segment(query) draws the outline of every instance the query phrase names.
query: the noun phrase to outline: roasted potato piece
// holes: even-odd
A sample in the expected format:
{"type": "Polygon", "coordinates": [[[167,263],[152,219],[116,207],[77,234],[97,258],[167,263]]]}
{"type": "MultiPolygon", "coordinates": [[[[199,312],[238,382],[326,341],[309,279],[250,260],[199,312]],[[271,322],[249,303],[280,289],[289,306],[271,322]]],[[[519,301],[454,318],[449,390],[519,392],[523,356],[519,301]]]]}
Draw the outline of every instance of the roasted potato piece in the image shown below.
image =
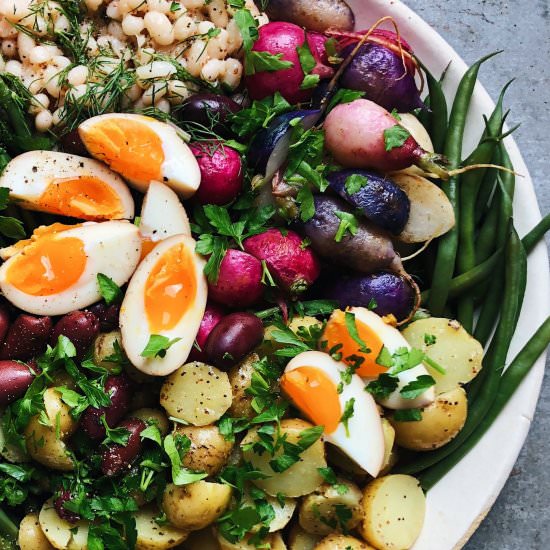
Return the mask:
{"type": "Polygon", "coordinates": [[[160,512],[154,507],[148,506],[139,510],[135,515],[137,536],[136,550],[165,550],[176,547],[187,538],[189,532],[178,529],[168,524],[160,525],[153,519],[158,516],[160,512]]]}
{"type": "Polygon", "coordinates": [[[222,515],[229,505],[232,491],[228,485],[201,480],[187,485],[177,486],[173,484],[167,484],[163,495],[162,506],[171,524],[180,529],[191,531],[205,528],[222,515]]]}
{"type": "Polygon", "coordinates": [[[437,396],[435,402],[423,409],[421,421],[403,422],[396,421],[389,417],[395,431],[396,441],[399,446],[416,451],[426,451],[439,448],[451,441],[462,429],[466,420],[468,407],[466,392],[463,388],[458,387],[437,396]]]}
{"type": "Polygon", "coordinates": [[[32,513],[26,515],[21,521],[19,526],[18,541],[17,541],[21,550],[51,550],[54,548],[48,540],[41,529],[37,513],[32,513]]]}
{"type": "Polygon", "coordinates": [[[191,470],[205,472],[210,476],[214,476],[224,467],[228,460],[233,447],[233,443],[225,439],[221,434],[218,427],[214,425],[204,426],[186,426],[178,425],[174,431],[189,438],[191,442],[190,450],[183,456],[182,465],[191,470]]]}
{"type": "Polygon", "coordinates": [[[363,508],[363,519],[358,528],[361,535],[367,542],[379,550],[400,550],[410,548],[418,537],[423,526],[426,506],[425,496],[417,479],[411,476],[400,475],[390,475],[375,479],[364,488],[362,504],[363,508]]]}

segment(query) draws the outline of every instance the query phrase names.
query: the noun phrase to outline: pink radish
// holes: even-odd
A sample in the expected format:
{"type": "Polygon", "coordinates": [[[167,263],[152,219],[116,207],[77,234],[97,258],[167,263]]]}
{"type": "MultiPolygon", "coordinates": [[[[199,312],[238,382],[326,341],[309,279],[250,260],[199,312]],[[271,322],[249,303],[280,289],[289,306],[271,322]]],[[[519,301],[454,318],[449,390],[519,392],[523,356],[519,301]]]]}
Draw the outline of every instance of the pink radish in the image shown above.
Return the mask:
{"type": "Polygon", "coordinates": [[[197,346],[194,345],[189,356],[189,361],[206,361],[207,357],[204,350],[205,350],[206,342],[210,333],[221,320],[225,317],[225,313],[223,309],[217,305],[212,303],[207,303],[200,325],[199,330],[195,338],[197,346]]]}

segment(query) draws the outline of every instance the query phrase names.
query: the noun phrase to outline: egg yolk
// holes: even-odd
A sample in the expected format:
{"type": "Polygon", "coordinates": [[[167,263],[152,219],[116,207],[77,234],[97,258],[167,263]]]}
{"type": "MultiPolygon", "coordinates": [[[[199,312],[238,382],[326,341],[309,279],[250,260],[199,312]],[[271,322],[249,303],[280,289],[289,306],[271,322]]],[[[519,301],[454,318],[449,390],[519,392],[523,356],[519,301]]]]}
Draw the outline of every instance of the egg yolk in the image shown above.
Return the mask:
{"type": "Polygon", "coordinates": [[[27,246],[17,255],[12,260],[6,274],[6,281],[22,292],[34,296],[50,296],[66,290],[78,282],[86,267],[87,258],[84,248],[84,243],[80,238],[58,236],[54,233],[49,233],[39,238],[27,246]]]}
{"type": "Polygon", "coordinates": [[[48,186],[40,198],[38,204],[52,213],[92,220],[120,218],[123,212],[122,205],[119,197],[112,187],[105,182],[93,176],[84,176],[74,178],[54,179],[48,186]]]}
{"type": "Polygon", "coordinates": [[[150,330],[154,333],[159,333],[173,328],[177,324],[194,302],[197,289],[197,283],[195,275],[195,267],[189,250],[181,243],[172,247],[162,254],[149,275],[145,285],[145,308],[150,330]]]}
{"type": "Polygon", "coordinates": [[[153,241],[151,238],[147,237],[141,236],[141,244],[142,244],[140,260],[143,260],[154,248],[158,243],[158,241],[153,241]]]}
{"type": "Polygon", "coordinates": [[[162,165],[165,158],[161,138],[148,125],[148,119],[144,116],[142,121],[134,119],[116,118],[102,119],[90,127],[81,127],[79,133],[87,149],[92,155],[108,164],[112,169],[121,174],[129,180],[147,184],[153,179],[162,181],[162,165]]]}
{"type": "Polygon", "coordinates": [[[327,341],[326,351],[336,346],[341,345],[337,352],[342,354],[342,361],[348,364],[354,364],[353,359],[348,359],[354,355],[363,359],[363,361],[355,373],[362,377],[376,377],[388,369],[375,362],[383,346],[383,342],[377,333],[371,327],[360,321],[356,316],[355,323],[359,337],[366,345],[370,352],[366,353],[360,350],[360,345],[352,337],[349,332],[345,322],[345,315],[343,311],[339,310],[333,313],[326,325],[321,341],[327,341]]]}
{"type": "Polygon", "coordinates": [[[325,433],[333,433],[337,428],[342,416],[340,401],[336,386],[330,377],[318,368],[307,366],[302,366],[285,373],[280,380],[281,389],[291,400],[297,408],[315,424],[324,426],[325,433]]]}

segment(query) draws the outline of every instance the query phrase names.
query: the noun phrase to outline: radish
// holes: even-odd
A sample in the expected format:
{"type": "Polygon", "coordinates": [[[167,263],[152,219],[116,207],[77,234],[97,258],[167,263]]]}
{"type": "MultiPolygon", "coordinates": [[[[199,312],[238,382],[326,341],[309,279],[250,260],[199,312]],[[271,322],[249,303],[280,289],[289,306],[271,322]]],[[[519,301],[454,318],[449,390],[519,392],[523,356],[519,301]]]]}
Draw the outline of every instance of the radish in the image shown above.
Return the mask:
{"type": "Polygon", "coordinates": [[[327,116],[324,124],[326,148],[330,151],[337,162],[347,167],[370,168],[385,172],[401,170],[413,164],[444,179],[448,179],[448,174],[441,164],[444,158],[439,155],[425,151],[410,134],[387,110],[371,101],[363,99],[358,99],[352,102],[338,105],[327,116]]]}
{"type": "Polygon", "coordinates": [[[218,305],[211,303],[207,303],[200,325],[198,332],[195,338],[197,346],[193,346],[189,356],[188,361],[206,361],[207,357],[205,351],[206,342],[210,334],[215,327],[225,316],[224,310],[218,305]]]}
{"type": "Polygon", "coordinates": [[[298,294],[303,292],[316,280],[320,273],[320,267],[319,262],[312,250],[308,247],[296,232],[271,228],[265,232],[248,238],[243,243],[245,251],[259,259],[265,261],[269,271],[280,288],[291,294],[298,294]]]}
{"type": "Polygon", "coordinates": [[[219,303],[231,307],[247,307],[255,303],[261,296],[263,291],[262,280],[262,266],[260,261],[248,253],[238,250],[230,249],[227,250],[221,263],[216,283],[208,282],[208,294],[210,298],[219,303]]]}
{"type": "Polygon", "coordinates": [[[195,200],[201,204],[209,204],[224,205],[235,199],[242,189],[243,181],[243,171],[241,157],[237,151],[217,141],[190,143],[190,148],[198,162],[201,174],[201,182],[199,188],[194,196],[195,200]]]}

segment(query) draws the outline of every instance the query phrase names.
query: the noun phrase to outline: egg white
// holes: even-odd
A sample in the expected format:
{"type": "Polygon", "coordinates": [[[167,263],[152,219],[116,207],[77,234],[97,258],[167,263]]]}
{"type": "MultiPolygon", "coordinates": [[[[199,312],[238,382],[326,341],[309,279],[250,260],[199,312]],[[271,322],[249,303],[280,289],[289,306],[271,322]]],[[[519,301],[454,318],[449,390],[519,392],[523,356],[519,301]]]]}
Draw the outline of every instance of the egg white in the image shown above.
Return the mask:
{"type": "Polygon", "coordinates": [[[123,346],[129,359],[136,368],[147,374],[155,376],[166,376],[184,364],[191,350],[203,316],[206,305],[207,293],[207,285],[203,270],[205,262],[201,257],[194,252],[195,242],[191,237],[184,235],[176,235],[160,242],[155,247],[142,261],[131,279],[120,310],[120,324],[123,346]],[[152,333],[149,328],[145,308],[144,291],[147,280],[151,272],[163,254],[181,242],[193,256],[194,273],[197,283],[197,289],[194,303],[181,318],[174,328],[159,333],[171,339],[182,338],[168,349],[164,357],[145,358],[140,355],[147,344],[152,333]]]}
{"type": "MultiPolygon", "coordinates": [[[[377,476],[383,464],[385,446],[381,418],[375,402],[371,395],[364,391],[364,384],[359,376],[352,375],[350,384],[344,384],[342,393],[338,395],[342,413],[345,409],[345,405],[351,398],[355,398],[354,407],[354,413],[348,421],[349,437],[344,426],[341,422],[335,431],[329,434],[324,434],[325,439],[339,448],[356,463],[373,477],[377,476]]],[[[308,351],[298,355],[289,362],[285,369],[285,374],[300,367],[313,367],[320,370],[329,377],[336,386],[341,382],[340,374],[346,370],[346,365],[333,359],[326,353],[315,351],[308,351]]],[[[323,407],[323,403],[318,403],[319,407],[323,407]]]]}
{"type": "Polygon", "coordinates": [[[55,239],[60,240],[70,237],[79,238],[84,244],[84,249],[87,259],[84,271],[76,283],[59,293],[47,296],[34,296],[21,291],[11,284],[6,277],[7,271],[24,249],[13,256],[0,267],[0,288],[4,296],[17,307],[29,313],[40,315],[60,315],[89,306],[101,299],[96,276],[101,273],[109,277],[119,286],[127,282],[138,264],[141,252],[141,241],[138,229],[134,224],[124,221],[108,221],[99,223],[89,222],[57,234],[55,239]]]}
{"type": "Polygon", "coordinates": [[[37,203],[53,179],[75,178],[89,176],[95,177],[109,185],[119,198],[122,210],[120,219],[129,219],[134,217],[134,201],[127,186],[121,177],[102,163],[96,160],[60,152],[36,150],[27,152],[17,156],[9,162],[0,178],[0,187],[7,187],[10,191],[10,197],[15,200],[24,208],[46,212],[51,210],[37,203]]]}
{"type": "MultiPolygon", "coordinates": [[[[88,119],[81,124],[79,128],[80,132],[93,131],[93,126],[104,120],[115,119],[122,119],[133,120],[149,127],[161,140],[165,159],[161,168],[163,182],[170,187],[183,198],[188,198],[196,192],[200,184],[201,175],[198,163],[189,147],[181,138],[174,127],[167,123],[156,120],[152,118],[136,114],[127,114],[113,113],[100,115],[88,119]]],[[[146,192],[149,182],[145,183],[130,179],[124,174],[120,174],[133,186],[141,192],[146,192]]]]}

